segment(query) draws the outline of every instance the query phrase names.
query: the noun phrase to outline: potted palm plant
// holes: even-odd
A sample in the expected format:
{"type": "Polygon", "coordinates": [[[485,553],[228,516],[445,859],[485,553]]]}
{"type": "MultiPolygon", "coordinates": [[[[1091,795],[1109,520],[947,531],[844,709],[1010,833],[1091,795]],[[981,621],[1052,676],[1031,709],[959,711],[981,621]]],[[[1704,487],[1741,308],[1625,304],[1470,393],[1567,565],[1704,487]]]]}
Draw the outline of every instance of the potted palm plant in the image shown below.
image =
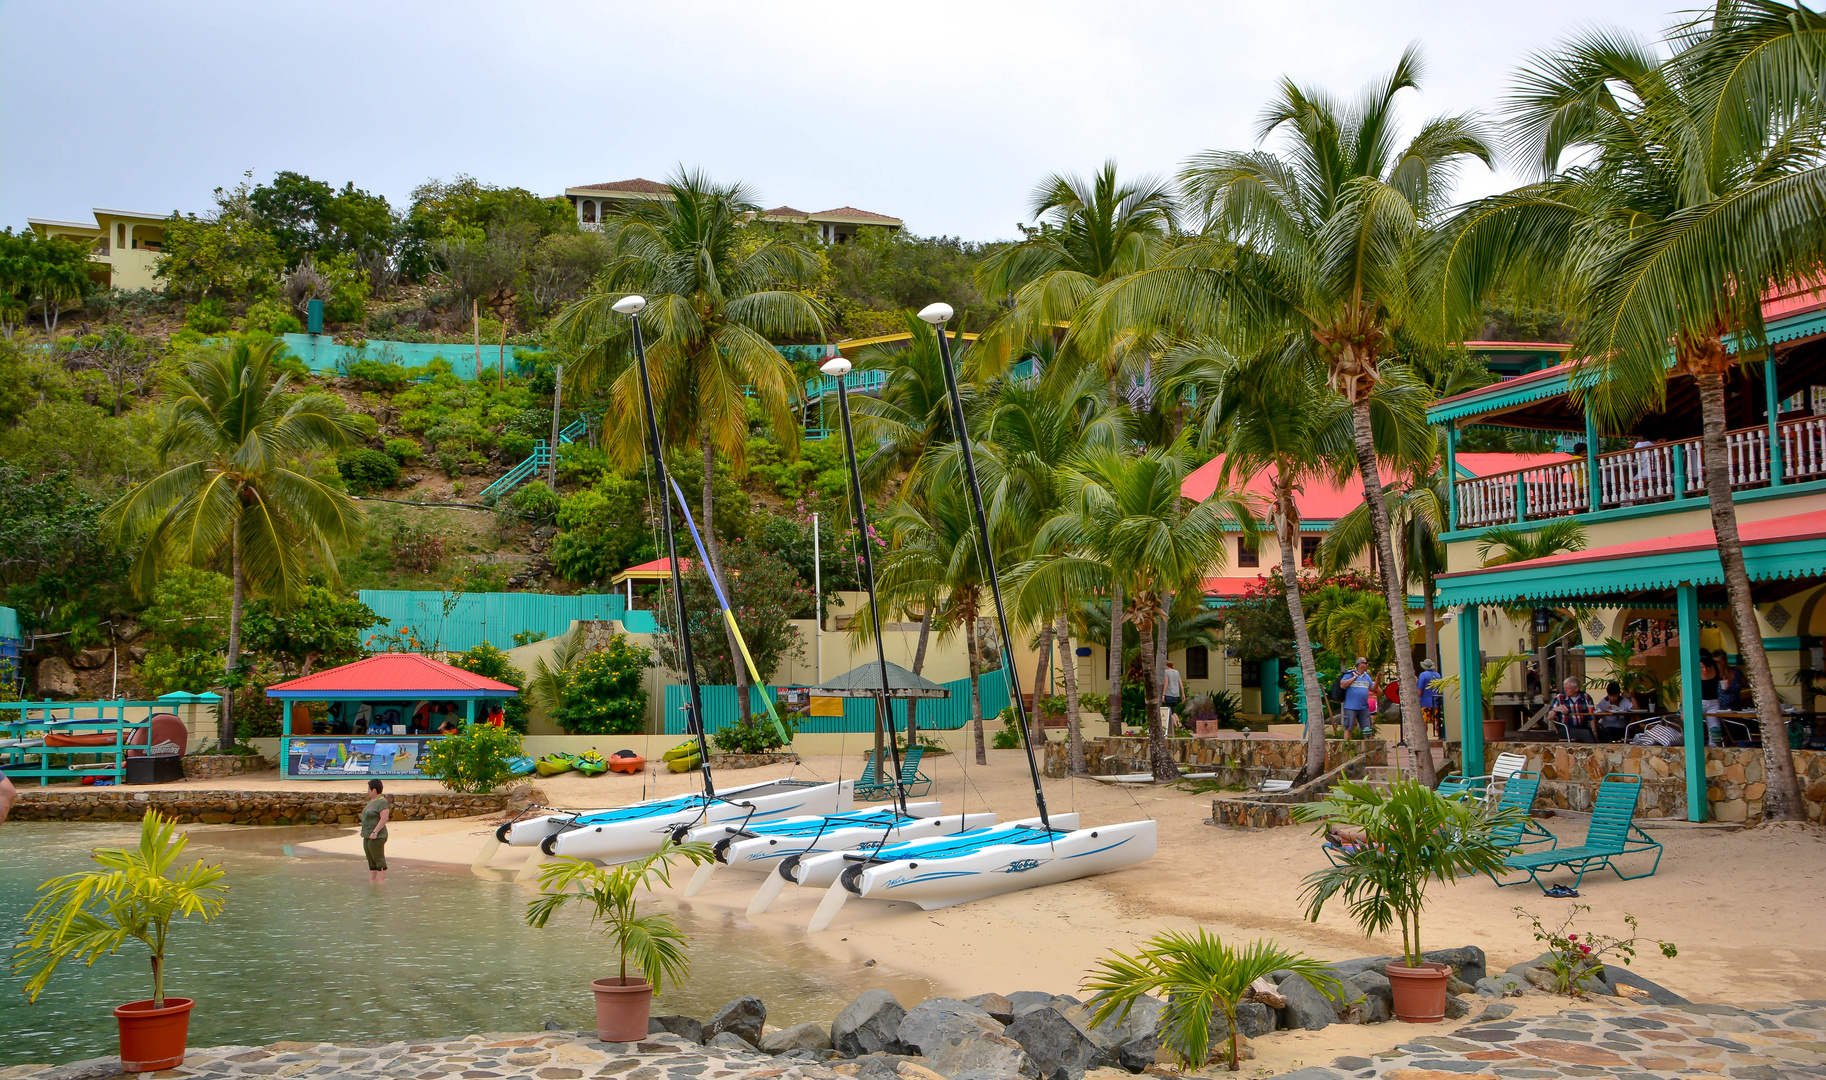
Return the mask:
{"type": "Polygon", "coordinates": [[[647,1037],[652,997],[668,980],[677,983],[688,974],[687,938],[667,912],[638,913],[637,894],[658,884],[668,886],[672,861],[681,858],[699,866],[714,859],[710,845],[700,842],[667,844],[642,859],[607,868],[589,861],[562,857],[540,870],[541,895],[529,904],[526,920],[532,927],[545,927],[554,913],[569,902],[578,901],[589,907],[591,926],[600,925],[619,949],[619,975],[593,980],[598,1038],[605,1042],[633,1042],[647,1037]]]}
{"type": "Polygon", "coordinates": [[[1435,882],[1449,883],[1466,874],[1495,873],[1511,848],[1495,837],[1497,829],[1517,824],[1522,812],[1514,808],[1490,813],[1475,801],[1444,798],[1417,780],[1406,779],[1381,789],[1356,781],[1342,781],[1324,801],[1296,805],[1292,812],[1297,821],[1318,823],[1318,833],[1340,828],[1354,834],[1353,843],[1339,846],[1330,866],[1305,877],[1301,896],[1308,901],[1308,918],[1316,921],[1328,900],[1341,895],[1366,934],[1384,933],[1399,925],[1402,941],[1402,958],[1384,968],[1392,986],[1396,1018],[1410,1023],[1433,1023],[1443,1019],[1450,966],[1424,961],[1420,926],[1428,887],[1435,882]]]}
{"type": "Polygon", "coordinates": [[[221,913],[227,888],[222,868],[198,862],[171,873],[188,842],[171,821],[150,810],[144,816],[138,848],[98,848],[91,855],[102,868],[52,879],[40,886],[40,898],[27,915],[24,938],[16,947],[15,972],[33,972],[24,989],[29,1001],[36,1001],[63,960],[78,956],[91,965],[102,956],[114,954],[130,940],[141,941],[150,951],[153,997],[115,1007],[122,1069],[132,1073],[178,1068],[183,1063],[193,999],[165,996],[163,979],[172,920],[196,915],[207,923],[221,913]]]}
{"type": "Polygon", "coordinates": [[[1167,1002],[1161,1018],[1160,1039],[1187,1072],[1202,1067],[1211,1056],[1210,1029],[1214,1010],[1221,1011],[1229,1030],[1227,1060],[1230,1071],[1239,1069],[1236,1010],[1256,981],[1282,969],[1306,979],[1326,997],[1339,1001],[1344,991],[1334,971],[1300,953],[1286,950],[1266,939],[1257,939],[1239,951],[1202,928],[1195,933],[1168,930],[1147,941],[1134,956],[1117,953],[1099,962],[1084,983],[1084,989],[1095,992],[1093,1026],[1113,1017],[1122,1022],[1142,995],[1158,995],[1167,1002]]]}

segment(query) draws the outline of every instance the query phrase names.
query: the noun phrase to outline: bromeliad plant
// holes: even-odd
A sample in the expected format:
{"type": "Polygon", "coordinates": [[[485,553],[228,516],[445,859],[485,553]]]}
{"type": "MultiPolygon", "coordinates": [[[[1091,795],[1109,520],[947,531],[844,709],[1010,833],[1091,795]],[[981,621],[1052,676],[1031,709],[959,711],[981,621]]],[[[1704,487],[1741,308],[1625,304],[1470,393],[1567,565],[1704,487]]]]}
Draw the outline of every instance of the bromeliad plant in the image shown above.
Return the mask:
{"type": "MultiPolygon", "coordinates": [[[[1553,978],[1551,992],[1578,998],[1585,997],[1584,987],[1588,979],[1602,980],[1607,957],[1613,957],[1628,966],[1636,955],[1638,943],[1645,940],[1636,917],[1626,913],[1622,918],[1633,934],[1628,938],[1588,933],[1582,935],[1573,931],[1574,920],[1581,914],[1591,912],[1590,905],[1574,904],[1569,906],[1565,918],[1554,928],[1545,927],[1541,918],[1519,906],[1513,909],[1517,917],[1530,921],[1536,940],[1548,946],[1548,960],[1544,965],[1553,978]]],[[[1677,956],[1677,947],[1673,942],[1647,938],[1669,959],[1677,956]]]]}
{"type": "Polygon", "coordinates": [[[601,926],[614,942],[620,954],[620,976],[625,983],[631,965],[657,993],[666,981],[677,983],[689,973],[688,940],[668,912],[637,913],[637,892],[652,889],[654,883],[669,887],[672,860],[683,859],[700,866],[714,858],[710,845],[702,842],[668,843],[640,860],[605,868],[587,860],[560,858],[539,871],[542,894],[529,904],[526,920],[532,927],[543,928],[557,910],[572,901],[581,901],[591,908],[590,924],[601,926]]]}
{"type": "Polygon", "coordinates": [[[1418,780],[1397,780],[1384,790],[1347,779],[1322,802],[1295,805],[1292,812],[1297,821],[1318,823],[1317,834],[1340,826],[1361,833],[1362,842],[1341,850],[1334,865],[1305,877],[1301,894],[1309,903],[1307,918],[1317,921],[1326,902],[1341,895],[1366,934],[1383,933],[1399,925],[1406,966],[1418,967],[1422,962],[1420,922],[1428,888],[1433,882],[1450,883],[1460,876],[1498,872],[1511,848],[1496,838],[1498,830],[1519,825],[1523,812],[1513,808],[1488,813],[1475,802],[1444,798],[1418,780]]]}
{"type": "Polygon", "coordinates": [[[40,886],[40,898],[26,916],[27,926],[22,940],[15,947],[14,972],[34,971],[23,990],[30,1002],[37,999],[62,961],[77,956],[90,966],[100,957],[114,954],[130,940],[138,940],[150,950],[154,1008],[165,1007],[163,975],[172,920],[198,915],[206,923],[221,913],[225,899],[224,870],[200,861],[171,874],[189,839],[176,831],[175,823],[150,810],[144,816],[138,848],[97,848],[90,855],[102,868],[52,879],[40,886]]]}
{"type": "Polygon", "coordinates": [[[1341,1001],[1344,992],[1335,972],[1300,953],[1286,950],[1267,939],[1257,939],[1238,951],[1201,927],[1196,933],[1166,931],[1149,940],[1135,955],[1114,954],[1101,961],[1082,985],[1096,994],[1093,1025],[1114,1017],[1120,1024],[1143,995],[1156,995],[1168,1002],[1161,1021],[1162,1040],[1186,1071],[1202,1067],[1210,1056],[1210,1031],[1214,1008],[1222,1013],[1229,1030],[1227,1061],[1230,1070],[1238,1070],[1237,1008],[1255,981],[1283,969],[1305,978],[1326,997],[1341,1001]]]}

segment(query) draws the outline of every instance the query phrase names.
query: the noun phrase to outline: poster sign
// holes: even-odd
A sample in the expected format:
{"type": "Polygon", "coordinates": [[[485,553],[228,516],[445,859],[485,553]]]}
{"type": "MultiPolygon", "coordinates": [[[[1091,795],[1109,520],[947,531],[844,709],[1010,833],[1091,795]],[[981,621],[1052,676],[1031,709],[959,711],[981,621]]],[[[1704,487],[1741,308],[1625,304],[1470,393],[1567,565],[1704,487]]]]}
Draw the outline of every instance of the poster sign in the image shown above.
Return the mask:
{"type": "Polygon", "coordinates": [[[425,747],[439,737],[288,737],[283,740],[283,776],[304,779],[344,779],[352,777],[423,778],[418,766],[425,747]]]}

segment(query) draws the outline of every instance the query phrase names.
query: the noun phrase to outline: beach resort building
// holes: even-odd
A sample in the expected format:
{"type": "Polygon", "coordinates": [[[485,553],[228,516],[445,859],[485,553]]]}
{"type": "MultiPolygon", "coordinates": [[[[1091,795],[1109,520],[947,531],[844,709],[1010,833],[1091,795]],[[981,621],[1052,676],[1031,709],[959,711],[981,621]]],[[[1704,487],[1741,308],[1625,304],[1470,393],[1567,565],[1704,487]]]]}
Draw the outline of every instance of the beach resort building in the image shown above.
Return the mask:
{"type": "Polygon", "coordinates": [[[168,216],[101,208],[93,208],[94,223],[28,217],[29,228],[45,237],[57,236],[91,244],[91,275],[98,286],[133,290],[163,287],[153,272],[164,238],[164,226],[168,216]]]}
{"type": "MultiPolygon", "coordinates": [[[[625,180],[566,188],[564,195],[573,203],[579,226],[585,229],[598,229],[606,215],[643,203],[670,198],[666,184],[640,178],[625,180]]],[[[814,212],[808,212],[784,205],[762,212],[761,221],[809,226],[817,231],[822,242],[828,244],[847,242],[864,229],[898,230],[905,225],[901,219],[847,206],[814,212]]]]}

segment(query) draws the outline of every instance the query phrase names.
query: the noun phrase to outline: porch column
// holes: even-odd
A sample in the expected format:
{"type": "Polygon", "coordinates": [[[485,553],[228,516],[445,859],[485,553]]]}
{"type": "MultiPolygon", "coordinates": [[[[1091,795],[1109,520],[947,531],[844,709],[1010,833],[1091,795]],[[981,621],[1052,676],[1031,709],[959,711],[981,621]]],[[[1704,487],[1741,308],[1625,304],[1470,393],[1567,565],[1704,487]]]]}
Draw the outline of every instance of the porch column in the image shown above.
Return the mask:
{"type": "Polygon", "coordinates": [[[1767,415],[1769,480],[1771,486],[1779,486],[1783,484],[1784,463],[1779,438],[1779,392],[1777,386],[1777,367],[1774,352],[1770,349],[1764,361],[1765,394],[1767,415]]]}
{"type": "Polygon", "coordinates": [[[1482,664],[1480,633],[1480,609],[1478,605],[1466,604],[1455,619],[1458,628],[1459,658],[1458,670],[1461,736],[1462,775],[1469,777],[1486,775],[1483,735],[1482,664]]]}
{"type": "Polygon", "coordinates": [[[475,698],[469,698],[465,700],[465,726],[473,725],[475,721],[475,698]]]}
{"type": "MultiPolygon", "coordinates": [[[[287,698],[283,700],[282,711],[282,736],[289,737],[292,733],[292,699],[287,698]]],[[[283,773],[283,764],[284,758],[282,749],[281,756],[281,770],[283,773]]]]}
{"type": "Polygon", "coordinates": [[[1447,422],[1445,434],[1445,468],[1447,479],[1447,511],[1446,532],[1456,531],[1458,524],[1456,485],[1456,456],[1457,428],[1455,423],[1447,422]]]}
{"type": "Polygon", "coordinates": [[[1696,585],[1682,582],[1677,588],[1677,621],[1679,638],[1686,789],[1689,820],[1699,822],[1707,821],[1709,808],[1705,771],[1706,743],[1700,680],[1699,640],[1700,632],[1696,585]]]}
{"type": "Polygon", "coordinates": [[[1267,659],[1260,662],[1259,690],[1261,711],[1273,717],[1280,717],[1280,661],[1276,659],[1267,659]]]}
{"type": "Polygon", "coordinates": [[[1595,512],[1602,508],[1602,491],[1597,459],[1598,453],[1598,430],[1591,402],[1587,400],[1585,407],[1585,435],[1588,490],[1588,511],[1595,512]]]}

